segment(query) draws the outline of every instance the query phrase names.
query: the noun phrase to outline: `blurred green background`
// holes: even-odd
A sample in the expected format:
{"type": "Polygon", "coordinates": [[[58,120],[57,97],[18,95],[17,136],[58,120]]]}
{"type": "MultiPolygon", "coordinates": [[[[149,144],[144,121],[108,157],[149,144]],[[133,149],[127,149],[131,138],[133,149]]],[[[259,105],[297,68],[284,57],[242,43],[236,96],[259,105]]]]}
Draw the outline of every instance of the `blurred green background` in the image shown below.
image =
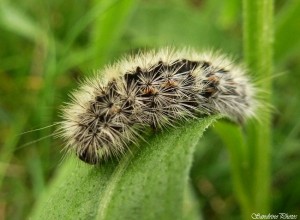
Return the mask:
{"type": "MultiPolygon", "coordinates": [[[[232,55],[242,62],[243,47],[242,42],[242,4],[240,0],[221,1],[217,0],[130,0],[58,1],[19,0],[11,1],[0,0],[0,188],[0,219],[25,219],[35,202],[44,190],[60,165],[62,160],[61,150],[64,144],[61,140],[50,137],[37,141],[52,134],[54,127],[21,135],[21,133],[53,124],[59,120],[59,110],[61,105],[68,100],[67,94],[76,87],[82,78],[93,73],[96,69],[121,57],[125,53],[131,53],[140,49],[155,48],[168,45],[179,46],[192,46],[200,51],[206,49],[216,49],[232,55]]],[[[272,186],[271,191],[272,213],[283,212],[300,216],[300,92],[300,0],[275,0],[275,25],[274,59],[272,140],[272,186]]],[[[201,210],[205,219],[239,219],[240,212],[237,200],[233,193],[228,154],[221,140],[211,128],[202,140],[197,149],[191,174],[191,179],[195,187],[195,193],[201,204],[201,210]]]]}

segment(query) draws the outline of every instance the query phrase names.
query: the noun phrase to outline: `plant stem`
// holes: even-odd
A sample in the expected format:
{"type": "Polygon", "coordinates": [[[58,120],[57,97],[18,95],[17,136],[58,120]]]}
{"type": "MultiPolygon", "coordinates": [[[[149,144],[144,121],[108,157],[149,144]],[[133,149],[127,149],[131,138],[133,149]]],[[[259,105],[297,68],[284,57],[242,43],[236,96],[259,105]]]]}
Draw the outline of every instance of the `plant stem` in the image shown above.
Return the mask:
{"type": "Polygon", "coordinates": [[[273,52],[272,48],[273,38],[273,0],[243,0],[244,32],[244,55],[247,66],[256,79],[259,79],[257,86],[259,90],[263,90],[265,92],[261,96],[261,101],[264,109],[260,109],[258,113],[262,123],[250,123],[247,128],[248,134],[247,140],[248,154],[250,163],[251,177],[251,205],[250,210],[251,213],[244,214],[244,218],[250,219],[249,214],[254,213],[268,213],[269,208],[270,182],[271,178],[270,173],[271,134],[270,127],[271,116],[269,112],[265,110],[271,99],[271,84],[272,62],[272,56],[273,52]]]}

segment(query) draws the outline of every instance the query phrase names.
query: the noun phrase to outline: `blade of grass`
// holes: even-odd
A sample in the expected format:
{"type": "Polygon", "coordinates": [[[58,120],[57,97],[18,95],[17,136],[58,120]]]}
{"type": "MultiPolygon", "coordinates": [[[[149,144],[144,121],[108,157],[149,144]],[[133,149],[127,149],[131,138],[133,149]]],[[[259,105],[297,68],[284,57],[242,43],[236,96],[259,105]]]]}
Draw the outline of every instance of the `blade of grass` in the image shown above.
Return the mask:
{"type": "MultiPolygon", "coordinates": [[[[119,0],[107,10],[100,16],[98,16],[94,23],[93,28],[91,39],[91,43],[94,50],[94,55],[95,59],[93,63],[94,67],[100,68],[98,66],[103,64],[110,56],[113,49],[116,44],[116,42],[121,35],[123,29],[128,20],[129,16],[130,16],[132,11],[133,11],[136,0],[119,0]]],[[[105,5],[111,2],[111,0],[94,0],[95,6],[96,8],[100,5],[105,5]]]]}
{"type": "Polygon", "coordinates": [[[2,184],[5,174],[6,171],[9,166],[10,161],[13,156],[14,151],[21,137],[20,133],[21,133],[24,128],[27,118],[20,114],[15,116],[17,117],[16,118],[12,124],[10,135],[8,136],[3,145],[1,148],[0,155],[0,189],[2,185],[2,184]]]}
{"type": "Polygon", "coordinates": [[[74,42],[79,35],[81,33],[94,21],[99,17],[100,17],[108,10],[116,4],[119,0],[113,0],[111,1],[105,1],[91,8],[84,16],[79,19],[77,23],[75,23],[73,27],[71,27],[64,41],[65,43],[63,46],[63,53],[64,55],[69,53],[72,46],[74,42]]]}
{"type": "Polygon", "coordinates": [[[239,201],[241,210],[243,214],[245,219],[249,218],[251,211],[251,193],[250,189],[251,185],[251,176],[244,175],[250,172],[249,168],[249,164],[248,151],[245,141],[244,135],[240,127],[234,124],[230,123],[219,122],[214,125],[214,131],[221,137],[225,144],[228,150],[230,156],[231,170],[232,179],[234,187],[234,190],[239,201]]]}
{"type": "MultiPolygon", "coordinates": [[[[57,70],[57,61],[56,42],[50,30],[49,30],[47,43],[41,45],[41,42],[37,41],[35,46],[43,48],[42,49],[43,56],[33,56],[33,62],[41,64],[42,69],[35,73],[41,75],[43,80],[43,84],[37,95],[36,100],[37,105],[32,106],[32,114],[33,120],[40,125],[50,125],[53,120],[53,116],[52,111],[49,111],[54,104],[54,100],[57,87],[53,86],[58,73],[57,70]]],[[[33,184],[32,190],[33,190],[35,196],[37,196],[44,190],[46,181],[45,178],[49,173],[50,168],[52,164],[50,151],[51,151],[51,138],[47,138],[39,141],[40,148],[32,148],[32,155],[37,155],[32,157],[32,159],[28,161],[28,167],[31,180],[33,184]]],[[[46,137],[50,134],[45,130],[41,129],[41,130],[37,132],[42,137],[46,137]]]]}
{"type": "Polygon", "coordinates": [[[110,0],[101,1],[95,0],[93,6],[71,29],[64,40],[65,44],[59,46],[63,46],[62,52],[63,54],[63,59],[58,62],[58,69],[62,72],[69,67],[76,63],[77,65],[85,61],[89,61],[89,69],[99,68],[109,57],[110,53],[117,44],[115,43],[121,35],[124,26],[132,12],[134,4],[137,0],[118,0],[108,1],[110,0]],[[91,42],[89,47],[77,53],[73,51],[70,53],[73,44],[78,36],[91,24],[93,24],[91,36],[91,42]]]}
{"type": "Polygon", "coordinates": [[[300,37],[299,39],[300,31],[299,25],[300,21],[300,1],[293,0],[291,1],[287,1],[285,6],[280,12],[280,14],[276,18],[276,30],[275,34],[276,38],[274,48],[275,46],[274,53],[274,60],[283,62],[282,61],[288,57],[294,54],[298,54],[300,46],[300,37]]]}
{"type": "MultiPolygon", "coordinates": [[[[248,123],[246,131],[247,135],[245,136],[240,128],[236,125],[220,123],[216,124],[216,130],[219,134],[226,145],[230,156],[232,173],[236,195],[239,201],[243,219],[250,219],[252,213],[268,213],[270,202],[270,153],[271,149],[270,136],[270,121],[271,117],[269,112],[265,109],[259,109],[258,113],[262,123],[255,121],[248,123]]],[[[271,87],[272,55],[273,31],[272,24],[273,4],[273,0],[243,0],[244,32],[244,54],[246,63],[250,71],[254,76],[254,78],[261,79],[257,87],[265,92],[261,96],[261,102],[265,104],[270,102],[271,87]]]]}
{"type": "Polygon", "coordinates": [[[0,26],[12,32],[28,39],[34,42],[38,39],[41,40],[45,39],[45,33],[39,26],[36,22],[23,12],[21,11],[16,7],[10,4],[5,1],[1,1],[3,2],[0,2],[0,26]]]}

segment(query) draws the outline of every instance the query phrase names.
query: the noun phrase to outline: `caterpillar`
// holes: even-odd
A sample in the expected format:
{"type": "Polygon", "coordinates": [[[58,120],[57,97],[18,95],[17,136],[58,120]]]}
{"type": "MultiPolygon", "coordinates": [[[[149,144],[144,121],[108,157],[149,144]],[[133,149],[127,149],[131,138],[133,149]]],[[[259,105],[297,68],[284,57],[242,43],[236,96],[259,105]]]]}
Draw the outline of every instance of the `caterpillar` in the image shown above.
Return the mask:
{"type": "Polygon", "coordinates": [[[71,101],[62,108],[62,120],[59,126],[59,132],[66,142],[66,150],[76,154],[79,159],[89,164],[95,164],[113,157],[118,157],[128,150],[131,143],[135,143],[140,137],[139,133],[147,128],[161,129],[183,119],[190,119],[212,114],[220,114],[236,122],[242,122],[255,115],[256,104],[255,93],[255,87],[241,66],[236,65],[226,56],[213,53],[199,53],[191,49],[184,49],[165,48],[142,53],[125,57],[117,62],[98,71],[96,75],[83,81],[79,89],[71,93],[71,101]]]}

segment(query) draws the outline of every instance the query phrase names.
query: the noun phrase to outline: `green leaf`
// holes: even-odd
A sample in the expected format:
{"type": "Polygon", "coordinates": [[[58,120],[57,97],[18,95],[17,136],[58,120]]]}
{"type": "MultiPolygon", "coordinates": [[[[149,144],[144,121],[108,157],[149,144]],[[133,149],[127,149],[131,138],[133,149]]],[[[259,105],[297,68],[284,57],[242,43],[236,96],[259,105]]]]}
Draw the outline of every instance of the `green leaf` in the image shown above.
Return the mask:
{"type": "Polygon", "coordinates": [[[105,63],[110,57],[113,50],[116,46],[116,44],[121,36],[126,25],[134,9],[136,4],[136,0],[120,0],[112,2],[111,0],[94,0],[95,5],[96,7],[110,5],[112,6],[104,13],[100,16],[98,16],[94,23],[91,39],[92,47],[94,50],[94,62],[93,67],[97,68],[105,63]]]}
{"type": "Polygon", "coordinates": [[[299,25],[300,19],[299,12],[300,14],[300,1],[294,0],[286,1],[284,6],[279,13],[276,18],[275,22],[276,26],[275,35],[275,41],[274,60],[282,62],[285,59],[291,57],[292,55],[299,54],[300,45],[300,41],[299,37],[300,31],[299,25]]]}
{"type": "MultiPolygon", "coordinates": [[[[249,153],[247,148],[245,139],[244,134],[242,131],[242,127],[231,123],[218,122],[214,127],[214,130],[222,139],[227,148],[230,157],[231,169],[232,178],[234,186],[234,190],[241,206],[243,208],[243,212],[250,213],[251,195],[251,177],[252,179],[251,171],[249,163],[250,158],[249,157],[249,153]]],[[[243,214],[246,216],[249,214],[243,214]]]]}
{"type": "Polygon", "coordinates": [[[118,163],[114,162],[107,163],[101,166],[94,166],[86,165],[70,159],[63,164],[56,177],[46,193],[38,202],[32,214],[32,219],[111,219],[115,220],[120,219],[185,219],[185,215],[196,216],[184,210],[186,207],[186,190],[188,187],[188,178],[196,143],[207,127],[221,116],[210,116],[199,120],[188,122],[176,128],[165,130],[150,137],[147,142],[132,152],[125,155],[118,163]]]}
{"type": "Polygon", "coordinates": [[[46,36],[44,32],[34,20],[29,16],[24,13],[16,7],[7,3],[4,1],[0,3],[0,27],[1,27],[21,36],[26,38],[35,42],[37,39],[41,40],[45,40],[46,36]]]}

